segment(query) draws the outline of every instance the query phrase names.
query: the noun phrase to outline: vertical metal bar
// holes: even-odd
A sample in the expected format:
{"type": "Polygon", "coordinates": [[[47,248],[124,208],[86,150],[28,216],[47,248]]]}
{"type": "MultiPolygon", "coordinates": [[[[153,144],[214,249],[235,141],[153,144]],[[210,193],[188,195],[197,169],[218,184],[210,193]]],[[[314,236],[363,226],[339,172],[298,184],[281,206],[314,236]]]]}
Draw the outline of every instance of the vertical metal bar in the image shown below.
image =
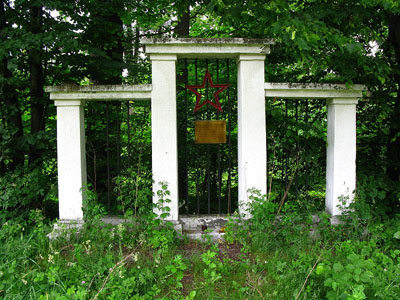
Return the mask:
{"type": "MultiPolygon", "coordinates": [[[[207,144],[207,209],[209,215],[211,212],[211,197],[210,192],[211,188],[210,175],[210,163],[211,165],[210,158],[210,146],[211,145],[207,144]]],[[[206,83],[206,96],[208,100],[209,91],[208,80],[206,83]]],[[[210,114],[209,107],[207,104],[207,119],[210,119],[210,114]]],[[[206,59],[206,69],[208,72],[208,59],[206,59]]]]}
{"type": "MultiPolygon", "coordinates": [[[[188,119],[188,90],[185,88],[184,102],[185,112],[184,128],[185,132],[185,154],[184,152],[185,158],[185,179],[186,191],[185,200],[187,211],[186,213],[189,213],[188,208],[189,210],[188,202],[189,198],[188,193],[189,195],[189,183],[188,185],[189,178],[189,174],[188,169],[189,171],[188,162],[188,139],[187,135],[188,119]]],[[[187,59],[184,60],[184,65],[185,83],[187,86],[189,77],[188,70],[187,59]]]]}
{"type": "MultiPolygon", "coordinates": [[[[231,136],[231,121],[232,123],[231,116],[231,105],[229,89],[227,91],[227,98],[228,120],[228,151],[228,171],[227,192],[227,211],[229,215],[231,212],[231,192],[232,170],[232,157],[231,136]]],[[[229,59],[227,59],[226,62],[227,74],[226,78],[228,84],[230,81],[230,76],[229,59]]]]}
{"type": "MultiPolygon", "coordinates": [[[[200,172],[200,168],[198,162],[200,161],[197,159],[197,168],[196,173],[197,173],[195,181],[196,183],[196,189],[197,207],[197,213],[199,216],[200,212],[200,193],[199,188],[200,172]]],[[[196,86],[198,83],[198,62],[196,58],[195,60],[195,80],[196,86]]],[[[198,115],[196,112],[195,116],[195,120],[198,120],[198,115]]],[[[197,157],[197,155],[195,156],[197,157]]]]}
{"type": "Polygon", "coordinates": [[[127,132],[128,142],[127,146],[128,158],[128,167],[131,167],[131,141],[130,130],[131,132],[130,125],[130,101],[128,100],[126,104],[127,108],[127,132]]]}
{"type": "Polygon", "coordinates": [[[109,104],[107,100],[106,102],[106,142],[107,166],[107,200],[108,214],[111,214],[110,193],[110,153],[109,148],[110,144],[109,137],[109,104]]]}
{"type": "MultiPolygon", "coordinates": [[[[222,145],[218,144],[217,149],[217,174],[218,200],[218,214],[221,214],[221,177],[222,179],[221,172],[221,146],[222,145]]],[[[216,59],[216,63],[217,79],[217,84],[219,84],[219,59],[216,59]]],[[[217,119],[220,119],[220,114],[218,110],[217,111],[217,119]]]]}
{"type": "MultiPolygon", "coordinates": [[[[305,186],[306,190],[306,199],[308,199],[308,194],[309,176],[309,167],[307,155],[306,156],[305,164],[306,170],[306,182],[305,186]]],[[[308,126],[309,108],[309,102],[307,98],[305,101],[306,108],[305,113],[305,125],[308,130],[308,126]]]]}
{"type": "Polygon", "coordinates": [[[195,60],[195,82],[197,86],[198,83],[198,62],[196,58],[195,60]]]}
{"type": "MultiPolygon", "coordinates": [[[[288,184],[288,165],[289,147],[287,137],[285,136],[286,143],[285,144],[285,190],[288,184]]],[[[286,131],[287,133],[289,129],[288,110],[288,101],[289,100],[285,99],[285,117],[286,131]]]]}
{"type": "MultiPolygon", "coordinates": [[[[284,186],[285,182],[285,178],[284,161],[284,152],[286,148],[286,145],[284,145],[285,133],[285,131],[284,130],[281,136],[281,140],[282,150],[280,153],[280,157],[281,175],[281,185],[284,186]]],[[[281,107],[284,112],[284,99],[282,99],[281,102],[281,107]]],[[[282,192],[282,197],[283,195],[283,189],[282,192]]],[[[283,188],[284,190],[284,187],[283,188]]]]}
{"type": "MultiPolygon", "coordinates": [[[[296,165],[298,164],[299,152],[299,125],[298,106],[298,99],[296,99],[295,102],[295,111],[296,129],[296,147],[295,156],[296,162],[295,160],[296,165]]],[[[294,185],[295,185],[296,199],[298,199],[298,182],[299,166],[297,166],[297,168],[295,176],[294,185]]]]}
{"type": "Polygon", "coordinates": [[[116,108],[117,118],[116,117],[117,125],[117,161],[116,172],[118,177],[120,174],[120,112],[121,104],[118,100],[116,108]]]}

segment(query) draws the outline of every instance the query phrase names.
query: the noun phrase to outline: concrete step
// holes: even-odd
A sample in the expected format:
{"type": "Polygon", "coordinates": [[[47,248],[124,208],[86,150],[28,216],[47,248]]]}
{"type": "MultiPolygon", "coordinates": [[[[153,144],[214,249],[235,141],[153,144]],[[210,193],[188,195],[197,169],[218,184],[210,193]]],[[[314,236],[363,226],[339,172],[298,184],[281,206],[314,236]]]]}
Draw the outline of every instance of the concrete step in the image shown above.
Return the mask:
{"type": "Polygon", "coordinates": [[[228,220],[228,215],[180,215],[179,219],[182,224],[183,231],[194,231],[192,230],[203,231],[209,229],[213,231],[220,231],[224,227],[228,220]]]}

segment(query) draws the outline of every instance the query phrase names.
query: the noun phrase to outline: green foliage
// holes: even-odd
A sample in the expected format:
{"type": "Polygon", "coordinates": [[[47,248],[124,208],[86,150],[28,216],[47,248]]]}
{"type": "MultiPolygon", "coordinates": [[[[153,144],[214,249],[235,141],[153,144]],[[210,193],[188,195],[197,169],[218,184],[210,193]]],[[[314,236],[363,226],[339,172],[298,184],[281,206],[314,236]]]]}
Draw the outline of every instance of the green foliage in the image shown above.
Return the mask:
{"type": "MultiPolygon", "coordinates": [[[[398,36],[399,2],[394,0],[330,1],[233,1],[229,0],[193,1],[114,1],[112,5],[98,1],[6,1],[0,3],[0,101],[0,298],[6,299],[263,299],[399,299],[400,196],[399,187],[399,47],[398,36]],[[276,42],[266,60],[266,80],[274,82],[365,83],[370,93],[359,101],[357,123],[357,199],[348,209],[345,223],[332,228],[327,213],[318,213],[319,222],[314,222],[311,213],[322,212],[324,205],[324,184],[326,111],[322,102],[308,103],[309,113],[306,120],[305,107],[292,109],[297,100],[287,103],[279,99],[267,99],[269,176],[272,180],[270,193],[266,196],[253,191],[253,204],[247,208],[252,219],[240,220],[235,214],[225,228],[227,244],[212,246],[210,242],[191,251],[185,251],[186,243],[178,245],[173,225],[163,220],[170,213],[167,205],[170,201],[166,183],[161,183],[158,206],[152,206],[150,159],[151,149],[150,106],[130,103],[131,111],[124,112],[118,103],[110,105],[109,150],[115,155],[118,132],[122,133],[118,159],[111,158],[111,178],[106,178],[105,104],[97,102],[86,105],[87,143],[89,188],[85,189],[84,213],[86,224],[80,232],[67,232],[57,240],[49,240],[46,235],[51,230],[46,223],[56,215],[56,193],[55,108],[43,91],[43,87],[64,82],[147,83],[151,81],[149,62],[145,58],[139,39],[143,36],[170,36],[188,7],[190,7],[190,35],[198,37],[237,37],[274,38],[276,42]],[[121,211],[129,222],[113,227],[97,222],[104,213],[107,180],[116,184],[111,193],[112,213],[121,211]],[[282,197],[292,175],[295,179],[286,198],[282,197]],[[121,78],[122,69],[128,69],[128,77],[121,78]],[[131,137],[127,134],[129,125],[135,130],[131,137]],[[153,209],[162,215],[156,219],[153,209]],[[283,109],[289,105],[288,116],[283,109]]],[[[232,143],[236,144],[237,127],[232,127],[232,143]]],[[[188,186],[193,190],[202,190],[200,186],[188,186]]]]}
{"type": "Polygon", "coordinates": [[[334,258],[327,258],[326,261],[319,263],[316,269],[316,275],[324,278],[324,285],[327,299],[395,299],[400,290],[396,282],[398,281],[400,261],[399,256],[400,250],[392,250],[389,255],[374,247],[375,240],[372,240],[367,243],[360,243],[355,246],[353,241],[347,241],[342,244],[336,246],[335,250],[336,254],[334,258]]]}
{"type": "Polygon", "coordinates": [[[126,217],[135,216],[148,213],[152,208],[152,200],[151,202],[152,194],[151,187],[152,181],[149,179],[136,173],[132,168],[128,168],[126,176],[122,175],[118,176],[114,179],[115,181],[117,194],[118,208],[126,217]]]}
{"type": "Polygon", "coordinates": [[[222,263],[218,261],[216,257],[218,253],[214,251],[210,250],[207,251],[202,254],[202,260],[206,266],[207,267],[203,270],[204,278],[204,282],[205,288],[209,288],[210,286],[214,284],[222,278],[221,274],[219,274],[218,269],[221,269],[222,265],[222,263]]]}
{"type": "Polygon", "coordinates": [[[83,201],[82,209],[83,211],[84,221],[87,223],[94,223],[98,222],[101,218],[102,217],[106,215],[106,211],[104,207],[101,203],[98,202],[97,194],[93,191],[90,185],[86,185],[82,190],[83,196],[84,194],[83,201]]]}
{"type": "MultiPolygon", "coordinates": [[[[114,227],[93,221],[85,224],[79,232],[66,230],[55,240],[49,240],[46,235],[51,229],[43,223],[44,218],[39,211],[31,211],[28,221],[10,220],[2,225],[0,232],[1,249],[0,268],[0,296],[4,299],[25,299],[29,297],[37,299],[90,299],[94,298],[105,299],[175,299],[181,295],[183,273],[187,268],[181,255],[171,257],[176,241],[176,232],[152,213],[130,223],[122,223],[114,227]],[[170,296],[163,297],[164,290],[169,292],[170,296]]],[[[166,204],[167,185],[163,184],[164,189],[160,194],[166,204]]],[[[88,208],[87,213],[96,214],[88,208]]],[[[86,191],[88,199],[92,195],[86,191]]],[[[162,211],[167,211],[162,207],[157,207],[162,211]]],[[[191,293],[191,300],[195,293],[191,293]]]]}
{"type": "Polygon", "coordinates": [[[56,188],[56,183],[54,179],[54,170],[49,168],[47,170],[43,164],[42,166],[33,169],[27,168],[18,168],[13,171],[11,171],[0,177],[0,220],[6,220],[17,217],[22,217],[28,213],[30,209],[39,208],[46,211],[48,216],[54,217],[55,213],[55,207],[57,203],[55,198],[56,188]]]}
{"type": "MultiPolygon", "coordinates": [[[[151,213],[138,216],[116,226],[106,225],[99,222],[86,223],[80,231],[66,231],[55,240],[49,240],[46,234],[51,230],[40,211],[33,210],[25,221],[13,219],[3,224],[0,230],[0,298],[7,299],[192,299],[256,299],[260,298],[285,299],[291,298],[308,299],[398,299],[400,292],[398,283],[400,264],[399,217],[377,222],[373,219],[364,220],[362,230],[355,230],[360,225],[352,220],[363,206],[352,207],[352,214],[343,225],[331,226],[326,215],[321,215],[319,223],[309,226],[308,215],[298,215],[293,208],[284,208],[277,218],[277,204],[254,190],[252,196],[254,203],[248,210],[254,213],[254,219],[240,221],[234,216],[225,228],[226,238],[230,243],[198,244],[193,248],[193,242],[179,241],[172,225],[151,213]]],[[[161,183],[157,194],[163,202],[155,208],[168,215],[168,191],[166,183],[161,183]]]]}
{"type": "Polygon", "coordinates": [[[259,190],[249,189],[251,203],[246,209],[249,218],[244,220],[232,219],[228,223],[226,230],[229,242],[240,241],[246,248],[257,249],[271,250],[286,244],[296,244],[301,245],[308,240],[309,234],[312,224],[312,219],[311,215],[302,213],[295,209],[298,207],[288,203],[283,204],[277,202],[274,194],[266,195],[262,195],[259,190]]]}

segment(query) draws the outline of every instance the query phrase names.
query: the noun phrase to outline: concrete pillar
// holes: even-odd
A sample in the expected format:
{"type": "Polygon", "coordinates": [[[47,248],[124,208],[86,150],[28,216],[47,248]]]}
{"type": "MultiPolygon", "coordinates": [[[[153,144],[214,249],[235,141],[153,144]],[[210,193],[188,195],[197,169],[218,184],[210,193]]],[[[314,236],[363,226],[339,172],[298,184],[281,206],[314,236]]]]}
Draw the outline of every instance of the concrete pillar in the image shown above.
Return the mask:
{"type": "Polygon", "coordinates": [[[250,200],[249,199],[248,189],[253,188],[260,190],[262,194],[266,194],[266,137],[265,114],[264,70],[264,65],[265,55],[240,55],[238,61],[238,150],[239,200],[239,211],[243,218],[251,217],[246,212],[250,200]]]}
{"type": "Polygon", "coordinates": [[[344,206],[348,206],[353,199],[354,195],[356,176],[356,110],[357,98],[334,98],[327,101],[328,108],[327,153],[326,196],[326,210],[333,216],[342,215],[341,209],[337,207],[341,203],[340,198],[345,200],[344,206]]]}
{"type": "Polygon", "coordinates": [[[76,100],[59,100],[54,102],[57,107],[57,130],[58,176],[59,210],[59,220],[73,220],[80,221],[83,217],[82,205],[84,197],[82,189],[86,184],[87,179],[86,172],[85,134],[84,117],[84,101],[76,100]]]}
{"type": "Polygon", "coordinates": [[[157,191],[160,190],[159,181],[167,182],[170,193],[168,197],[171,201],[168,205],[170,208],[170,216],[166,218],[168,220],[177,221],[179,216],[178,193],[178,163],[177,140],[177,119],[176,96],[176,72],[175,67],[177,55],[162,55],[152,54],[150,58],[152,62],[152,86],[151,107],[152,129],[152,155],[153,189],[154,195],[153,202],[157,204],[158,200],[157,191]]]}

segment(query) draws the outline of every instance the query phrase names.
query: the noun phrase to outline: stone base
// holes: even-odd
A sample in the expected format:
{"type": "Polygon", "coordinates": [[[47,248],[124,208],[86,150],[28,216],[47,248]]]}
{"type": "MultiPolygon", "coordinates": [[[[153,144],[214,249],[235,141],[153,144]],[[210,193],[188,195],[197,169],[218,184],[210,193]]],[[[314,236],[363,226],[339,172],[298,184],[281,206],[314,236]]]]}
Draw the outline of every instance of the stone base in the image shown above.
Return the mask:
{"type": "Polygon", "coordinates": [[[225,225],[228,221],[228,215],[181,215],[180,220],[182,223],[183,230],[183,234],[190,239],[197,240],[205,242],[223,242],[225,233],[223,229],[225,225]]]}
{"type": "Polygon", "coordinates": [[[189,231],[203,231],[209,229],[214,231],[218,231],[225,226],[228,220],[228,215],[181,215],[179,219],[182,224],[184,232],[189,231]]]}
{"type": "MultiPolygon", "coordinates": [[[[164,221],[167,222],[171,222],[174,228],[178,233],[186,236],[190,239],[194,239],[202,241],[220,242],[224,240],[224,227],[228,221],[228,215],[181,215],[179,220],[164,221]]],[[[57,238],[66,231],[71,231],[72,229],[76,229],[78,234],[84,223],[83,220],[61,220],[54,224],[53,232],[48,234],[49,239],[55,239],[57,238]]],[[[115,226],[121,223],[132,222],[119,216],[107,216],[100,219],[106,224],[110,224],[115,226]]],[[[337,215],[331,217],[329,222],[333,225],[343,224],[346,215],[337,215]]],[[[314,229],[309,233],[313,236],[317,236],[318,234],[316,227],[320,220],[317,215],[312,215],[312,221],[314,229]]],[[[279,222],[280,218],[278,216],[277,221],[279,222]]],[[[231,215],[229,218],[233,218],[231,215]]]]}
{"type": "MultiPolygon", "coordinates": [[[[77,229],[78,234],[84,223],[84,220],[60,220],[54,224],[53,230],[47,235],[49,239],[56,239],[65,232],[73,229],[77,229]]],[[[106,216],[100,220],[106,224],[110,224],[115,226],[121,223],[131,222],[131,221],[119,216],[106,216]]],[[[171,222],[174,228],[178,233],[182,234],[183,232],[182,222],[178,220],[176,221],[164,221],[167,222],[171,222]]]]}
{"type": "Polygon", "coordinates": [[[47,235],[50,240],[56,239],[65,232],[75,229],[79,232],[85,222],[82,220],[59,220],[58,222],[54,224],[53,230],[47,235]]]}

